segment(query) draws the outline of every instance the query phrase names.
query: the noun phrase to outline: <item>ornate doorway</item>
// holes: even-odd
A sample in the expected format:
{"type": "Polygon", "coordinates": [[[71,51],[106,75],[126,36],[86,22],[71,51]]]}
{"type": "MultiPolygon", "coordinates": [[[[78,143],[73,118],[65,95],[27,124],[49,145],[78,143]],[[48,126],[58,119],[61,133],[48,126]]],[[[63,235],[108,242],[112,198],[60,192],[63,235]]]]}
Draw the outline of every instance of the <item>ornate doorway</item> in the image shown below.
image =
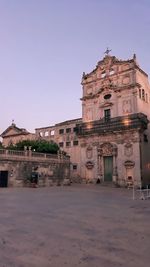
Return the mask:
{"type": "Polygon", "coordinates": [[[103,157],[104,163],[104,181],[108,182],[112,182],[113,178],[112,180],[113,172],[113,157],[111,156],[105,156],[103,157]]]}
{"type": "Polygon", "coordinates": [[[116,182],[117,180],[118,175],[117,172],[117,165],[116,161],[117,153],[117,147],[115,144],[111,144],[111,143],[106,142],[100,145],[99,144],[98,151],[98,178],[99,176],[101,181],[113,182],[111,181],[116,182]]]}

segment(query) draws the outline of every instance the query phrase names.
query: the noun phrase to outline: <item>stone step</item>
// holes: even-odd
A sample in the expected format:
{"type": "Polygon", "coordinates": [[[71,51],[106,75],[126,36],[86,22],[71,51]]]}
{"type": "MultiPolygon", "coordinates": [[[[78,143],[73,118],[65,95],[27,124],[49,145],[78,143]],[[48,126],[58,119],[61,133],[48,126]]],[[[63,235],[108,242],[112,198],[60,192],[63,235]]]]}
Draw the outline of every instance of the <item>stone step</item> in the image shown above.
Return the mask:
{"type": "Polygon", "coordinates": [[[116,187],[116,184],[114,182],[110,182],[104,181],[100,183],[101,186],[110,187],[116,187]]]}

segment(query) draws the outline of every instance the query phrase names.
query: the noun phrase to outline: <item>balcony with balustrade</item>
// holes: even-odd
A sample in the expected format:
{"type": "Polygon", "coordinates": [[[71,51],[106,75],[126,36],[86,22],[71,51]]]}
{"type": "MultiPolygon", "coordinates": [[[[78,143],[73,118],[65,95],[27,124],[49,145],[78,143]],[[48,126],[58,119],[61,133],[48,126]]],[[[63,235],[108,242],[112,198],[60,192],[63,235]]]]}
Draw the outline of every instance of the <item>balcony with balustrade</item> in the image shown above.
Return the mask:
{"type": "Polygon", "coordinates": [[[76,128],[75,130],[79,137],[80,136],[84,136],[94,134],[104,134],[114,132],[130,130],[143,130],[147,129],[147,126],[149,122],[147,118],[147,116],[142,113],[137,113],[135,114],[128,115],[124,116],[121,116],[113,118],[106,119],[102,119],[94,121],[85,122],[85,123],[76,124],[76,128]]]}

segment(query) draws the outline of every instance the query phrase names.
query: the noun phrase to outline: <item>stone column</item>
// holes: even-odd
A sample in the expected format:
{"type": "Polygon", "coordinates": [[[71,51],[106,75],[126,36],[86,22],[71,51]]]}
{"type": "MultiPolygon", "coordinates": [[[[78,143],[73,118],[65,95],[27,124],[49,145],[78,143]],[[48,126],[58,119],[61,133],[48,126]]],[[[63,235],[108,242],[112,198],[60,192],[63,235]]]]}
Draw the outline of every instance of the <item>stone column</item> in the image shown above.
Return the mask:
{"type": "Polygon", "coordinates": [[[100,180],[101,182],[103,179],[102,165],[102,157],[103,159],[102,154],[102,150],[98,148],[98,177],[100,180]]]}

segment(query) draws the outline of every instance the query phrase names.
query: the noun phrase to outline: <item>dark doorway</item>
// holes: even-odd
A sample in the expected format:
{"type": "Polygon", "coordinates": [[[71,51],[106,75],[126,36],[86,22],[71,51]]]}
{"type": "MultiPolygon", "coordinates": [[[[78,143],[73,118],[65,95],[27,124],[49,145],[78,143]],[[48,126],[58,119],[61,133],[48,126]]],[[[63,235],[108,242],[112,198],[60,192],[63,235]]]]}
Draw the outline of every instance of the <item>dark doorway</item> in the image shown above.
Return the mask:
{"type": "Polygon", "coordinates": [[[8,185],[8,171],[0,171],[0,187],[7,187],[8,185]]]}
{"type": "Polygon", "coordinates": [[[113,157],[111,156],[108,156],[104,157],[104,181],[108,182],[112,182],[113,165],[113,157]]]}

